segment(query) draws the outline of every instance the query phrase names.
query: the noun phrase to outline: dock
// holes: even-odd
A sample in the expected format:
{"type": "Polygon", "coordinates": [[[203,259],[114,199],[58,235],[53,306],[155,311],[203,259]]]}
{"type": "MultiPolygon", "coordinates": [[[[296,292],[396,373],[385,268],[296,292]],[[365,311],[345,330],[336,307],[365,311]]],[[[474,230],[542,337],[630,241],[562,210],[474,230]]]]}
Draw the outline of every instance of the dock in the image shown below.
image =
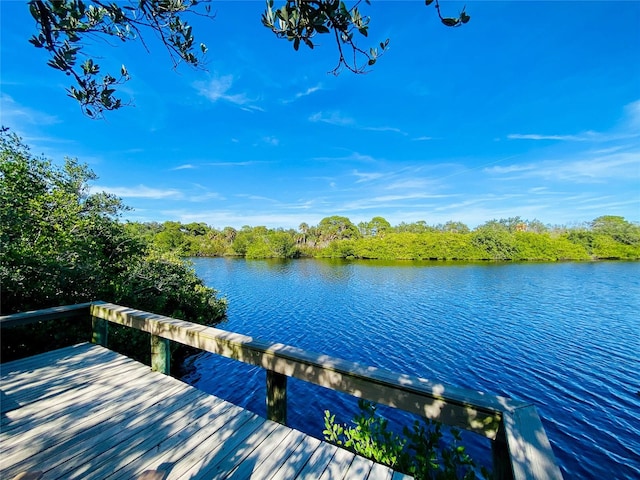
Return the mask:
{"type": "Polygon", "coordinates": [[[1,365],[0,478],[8,480],[30,471],[43,479],[231,479],[390,479],[399,480],[406,477],[386,467],[262,417],[202,391],[101,346],[85,343],[1,365]]]}
{"type": "Polygon", "coordinates": [[[284,479],[323,479],[401,480],[409,477],[335,446],[306,435],[287,426],[287,379],[294,378],[481,435],[490,440],[494,480],[559,480],[563,478],[536,407],[530,403],[375,367],[215,328],[100,301],[0,316],[0,330],[64,318],[79,322],[91,322],[91,342],[1,364],[0,479],[9,480],[70,479],[127,479],[147,480],[237,478],[284,479]],[[261,368],[266,371],[266,419],[170,377],[171,341],[261,368]],[[109,324],[126,326],[149,334],[150,367],[108,349],[109,324]]]}

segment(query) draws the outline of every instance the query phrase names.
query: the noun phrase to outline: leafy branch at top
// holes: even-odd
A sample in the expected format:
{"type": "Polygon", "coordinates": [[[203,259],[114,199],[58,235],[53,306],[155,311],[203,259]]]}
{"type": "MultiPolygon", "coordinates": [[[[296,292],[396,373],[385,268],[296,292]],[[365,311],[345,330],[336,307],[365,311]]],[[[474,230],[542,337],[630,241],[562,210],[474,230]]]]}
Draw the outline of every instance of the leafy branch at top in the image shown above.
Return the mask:
{"type": "MultiPolygon", "coordinates": [[[[298,50],[301,42],[313,50],[315,38],[318,34],[333,34],[339,55],[338,64],[331,72],[337,74],[344,68],[358,74],[366,72],[367,68],[375,64],[377,60],[388,48],[389,39],[382,41],[376,46],[366,50],[358,46],[355,33],[368,37],[370,17],[362,15],[359,8],[361,0],[356,1],[350,8],[342,0],[289,0],[280,8],[274,10],[274,0],[267,0],[267,7],[262,16],[262,23],[269,28],[280,38],[285,38],[293,43],[294,50],[298,50]]],[[[445,26],[456,27],[468,22],[470,18],[463,9],[458,17],[442,17],[439,1],[435,0],[435,6],[439,17],[445,26]]],[[[430,7],[434,0],[426,0],[425,4],[430,7]]],[[[370,4],[370,0],[364,0],[366,4],[370,4]]]]}
{"type": "Polygon", "coordinates": [[[191,26],[182,18],[187,13],[194,13],[213,18],[209,5],[205,5],[204,12],[199,12],[196,8],[199,4],[199,0],[141,0],[127,4],[107,3],[96,0],[89,2],[81,0],[30,0],[29,5],[31,14],[35,20],[38,31],[29,41],[35,46],[47,50],[51,55],[48,65],[74,78],[76,83],[67,90],[68,94],[79,102],[83,112],[91,118],[102,117],[105,111],[116,110],[122,106],[122,100],[115,97],[115,87],[130,79],[125,65],[121,67],[117,78],[109,73],[102,75],[99,64],[90,56],[80,63],[78,56],[84,56],[85,38],[116,38],[124,42],[138,39],[147,48],[143,35],[144,30],[154,32],[167,49],[175,68],[181,60],[195,67],[201,66],[201,59],[207,48],[203,43],[196,48],[191,26]]]}
{"type": "MultiPolygon", "coordinates": [[[[68,95],[78,101],[84,114],[92,118],[102,118],[105,111],[116,110],[124,104],[115,96],[116,88],[130,78],[127,69],[123,64],[118,74],[103,73],[95,59],[85,53],[86,40],[115,38],[123,42],[138,41],[148,50],[143,34],[152,32],[166,48],[175,68],[181,61],[198,68],[207,49],[206,44],[196,42],[190,25],[183,18],[189,13],[212,19],[216,16],[211,13],[209,0],[130,0],[120,3],[97,0],[30,0],[28,4],[38,30],[29,40],[34,46],[47,50],[51,56],[48,65],[74,78],[75,84],[67,89],[68,95]]],[[[274,8],[274,0],[267,0],[266,9],[262,16],[262,23],[279,37],[290,40],[297,51],[302,43],[313,49],[316,35],[328,34],[334,37],[338,53],[338,64],[332,71],[335,75],[345,68],[355,73],[364,73],[388,49],[389,39],[380,42],[374,47],[366,49],[360,47],[357,41],[358,35],[368,37],[370,18],[360,12],[361,0],[356,0],[350,7],[342,0],[287,0],[281,8],[274,8]]],[[[456,27],[468,22],[470,18],[463,9],[457,17],[442,17],[439,0],[425,0],[427,6],[434,4],[438,15],[445,26],[456,27]]],[[[370,5],[370,0],[363,1],[370,5]]]]}

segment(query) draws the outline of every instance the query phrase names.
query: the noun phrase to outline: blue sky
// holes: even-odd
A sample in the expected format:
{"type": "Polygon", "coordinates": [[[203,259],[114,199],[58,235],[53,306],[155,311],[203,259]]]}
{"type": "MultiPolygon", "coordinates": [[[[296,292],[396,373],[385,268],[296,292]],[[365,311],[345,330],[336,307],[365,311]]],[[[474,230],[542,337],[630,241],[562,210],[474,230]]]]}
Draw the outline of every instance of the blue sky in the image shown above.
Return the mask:
{"type": "MultiPolygon", "coordinates": [[[[361,9],[371,17],[369,38],[360,43],[367,48],[390,37],[390,49],[366,75],[330,74],[339,57],[330,37],[318,39],[316,50],[294,51],[289,41],[279,40],[259,22],[264,2],[214,2],[215,21],[194,20],[195,37],[209,46],[205,71],[180,66],[174,71],[167,53],[150,35],[147,39],[150,54],[141,45],[98,42],[90,46],[105,71],[117,72],[124,63],[133,77],[120,92],[135,105],[107,114],[106,120],[89,120],[65,93],[69,78],[46,66],[47,55],[26,42],[36,29],[24,2],[1,1],[1,123],[21,135],[33,150],[60,162],[67,155],[88,163],[99,177],[93,188],[118,194],[133,209],[124,218],[143,221],[201,221],[217,228],[244,225],[295,228],[303,221],[313,226],[328,215],[348,216],[355,224],[381,215],[394,224],[423,220],[430,224],[459,220],[473,227],[488,220],[516,216],[545,223],[571,225],[605,215],[618,215],[640,222],[640,2],[504,2],[466,1],[470,23],[458,29],[444,28],[424,2],[377,2],[361,9]]],[[[457,14],[465,2],[443,1],[443,11],[457,14]]]]}

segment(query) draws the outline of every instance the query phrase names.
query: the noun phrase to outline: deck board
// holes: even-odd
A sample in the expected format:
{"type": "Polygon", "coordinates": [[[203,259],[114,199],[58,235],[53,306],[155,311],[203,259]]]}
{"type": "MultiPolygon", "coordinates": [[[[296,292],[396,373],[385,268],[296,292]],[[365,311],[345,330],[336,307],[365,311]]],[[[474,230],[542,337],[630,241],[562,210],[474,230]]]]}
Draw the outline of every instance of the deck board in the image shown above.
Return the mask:
{"type": "Polygon", "coordinates": [[[0,478],[11,479],[25,471],[43,471],[42,480],[66,479],[136,479],[152,470],[161,470],[163,479],[287,479],[386,479],[397,478],[392,470],[292,429],[265,419],[221,399],[204,393],[173,378],[152,371],[148,367],[100,346],[82,344],[1,365],[0,397],[0,478]]]}

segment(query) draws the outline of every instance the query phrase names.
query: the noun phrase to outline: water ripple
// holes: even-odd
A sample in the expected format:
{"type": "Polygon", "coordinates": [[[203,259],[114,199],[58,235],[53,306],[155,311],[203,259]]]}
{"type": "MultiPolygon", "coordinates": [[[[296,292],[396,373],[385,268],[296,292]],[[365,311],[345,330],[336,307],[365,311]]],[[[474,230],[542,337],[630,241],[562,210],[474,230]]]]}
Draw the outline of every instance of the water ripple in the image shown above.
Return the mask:
{"type": "MultiPolygon", "coordinates": [[[[194,259],[198,274],[230,300],[228,320],[221,328],[377,366],[536,403],[565,478],[640,478],[639,376],[640,326],[640,264],[619,262],[591,264],[429,265],[303,260],[290,262],[219,259],[194,259]]],[[[261,370],[204,353],[192,360],[193,370],[186,380],[263,415],[265,374],[261,370]]],[[[328,408],[348,418],[356,409],[352,398],[294,380],[290,381],[290,423],[295,427],[318,436],[322,428],[322,411],[328,408]]],[[[491,459],[486,447],[475,436],[470,439],[471,449],[491,459]]]]}

